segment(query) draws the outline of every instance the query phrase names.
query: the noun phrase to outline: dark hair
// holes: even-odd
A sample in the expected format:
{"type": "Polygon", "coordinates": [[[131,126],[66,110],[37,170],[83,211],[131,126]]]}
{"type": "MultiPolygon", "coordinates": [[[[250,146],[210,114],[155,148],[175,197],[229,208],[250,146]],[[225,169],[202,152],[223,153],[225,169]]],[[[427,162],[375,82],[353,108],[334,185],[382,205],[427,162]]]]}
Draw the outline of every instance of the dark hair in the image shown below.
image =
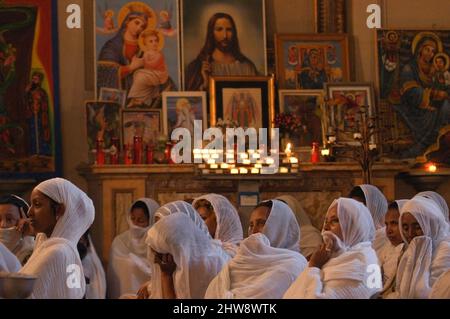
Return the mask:
{"type": "Polygon", "coordinates": [[[265,207],[271,209],[272,209],[273,205],[273,202],[270,200],[266,201],[264,201],[259,203],[254,209],[256,209],[260,207],[265,207]]]}
{"type": "Polygon", "coordinates": [[[237,30],[235,22],[231,15],[222,12],[218,12],[213,15],[208,22],[207,29],[207,34],[205,43],[198,57],[204,60],[214,52],[215,48],[215,43],[214,30],[215,24],[218,19],[225,19],[229,20],[232,26],[233,32],[231,43],[231,52],[236,59],[241,62],[251,62],[245,55],[241,53],[239,42],[237,35],[237,30]]]}
{"type": "Polygon", "coordinates": [[[56,216],[57,211],[58,207],[62,204],[57,202],[47,195],[43,193],[43,194],[50,202],[50,206],[53,212],[54,216],[56,216]]]}
{"type": "Polygon", "coordinates": [[[20,217],[27,217],[27,214],[30,206],[29,205],[25,200],[18,196],[13,194],[8,194],[10,195],[5,195],[0,197],[0,204],[7,204],[16,206],[19,210],[19,213],[20,217]],[[26,216],[22,216],[22,211],[24,215],[26,216]]]}
{"type": "Polygon", "coordinates": [[[148,208],[146,204],[142,201],[136,201],[132,206],[130,212],[134,210],[135,209],[143,209],[144,213],[148,219],[150,216],[148,208]]]}
{"type": "Polygon", "coordinates": [[[391,202],[388,206],[388,209],[394,209],[399,210],[399,207],[397,202],[395,201],[391,202]]]}
{"type": "Polygon", "coordinates": [[[203,207],[210,211],[214,211],[214,207],[212,205],[208,200],[204,199],[199,199],[201,200],[196,201],[194,207],[197,211],[197,209],[203,207]]]}
{"type": "Polygon", "coordinates": [[[355,197],[360,198],[364,201],[364,205],[366,205],[366,198],[364,193],[361,187],[359,186],[357,186],[353,188],[348,196],[350,198],[351,198],[355,197]]]}

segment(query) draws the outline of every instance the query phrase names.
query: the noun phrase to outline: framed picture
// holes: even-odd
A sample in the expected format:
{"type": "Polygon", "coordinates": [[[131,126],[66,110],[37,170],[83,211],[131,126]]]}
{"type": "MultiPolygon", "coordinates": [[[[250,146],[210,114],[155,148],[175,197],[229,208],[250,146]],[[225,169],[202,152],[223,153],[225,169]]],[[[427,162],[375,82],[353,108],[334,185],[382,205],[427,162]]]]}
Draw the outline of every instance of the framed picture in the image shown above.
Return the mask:
{"type": "Polygon", "coordinates": [[[274,119],[275,111],[274,104],[275,98],[274,79],[271,75],[267,77],[210,77],[210,121],[211,127],[214,127],[219,119],[236,122],[240,127],[247,128],[254,128],[257,130],[260,128],[272,128],[274,119]]]}
{"type": "Polygon", "coordinates": [[[204,131],[207,127],[206,92],[165,92],[163,95],[163,123],[164,133],[170,138],[173,130],[177,128],[187,128],[191,134],[192,140],[194,136],[194,120],[202,120],[204,131]]]}
{"type": "Polygon", "coordinates": [[[42,180],[62,175],[61,139],[59,94],[58,27],[57,11],[58,0],[7,0],[0,3],[0,19],[2,27],[0,45],[0,177],[7,179],[42,180]]]}
{"type": "Polygon", "coordinates": [[[112,138],[120,138],[121,129],[120,120],[120,105],[114,102],[96,101],[88,101],[85,103],[86,109],[87,137],[89,151],[96,150],[97,142],[98,139],[103,140],[105,149],[112,147],[112,138]]]}
{"type": "MultiPolygon", "coordinates": [[[[362,106],[368,106],[369,117],[375,117],[376,113],[373,86],[370,84],[363,83],[359,84],[355,83],[341,84],[327,84],[326,89],[327,95],[329,100],[333,100],[333,106],[329,107],[329,121],[331,130],[336,133],[337,142],[341,144],[353,145],[357,145],[354,139],[354,135],[356,132],[360,132],[360,127],[362,124],[359,120],[358,113],[362,106]]],[[[376,138],[374,134],[372,137],[371,143],[376,144],[376,138]]]]}
{"type": "Polygon", "coordinates": [[[117,89],[126,91],[127,107],[162,108],[162,91],[176,91],[181,88],[180,63],[179,28],[178,21],[179,14],[178,0],[150,0],[140,1],[118,0],[95,0],[95,44],[97,68],[96,77],[97,90],[103,87],[117,89]],[[123,70],[135,69],[131,62],[135,58],[142,58],[145,64],[131,72],[123,70]]]}
{"type": "Polygon", "coordinates": [[[326,109],[324,106],[324,102],[325,94],[323,90],[279,90],[279,97],[280,113],[283,113],[297,115],[301,122],[302,128],[296,130],[290,134],[290,138],[293,140],[295,147],[306,147],[311,148],[313,142],[318,142],[321,146],[326,140],[326,134],[328,131],[329,124],[327,118],[326,109]]]}
{"type": "Polygon", "coordinates": [[[383,143],[383,149],[387,155],[391,154],[401,158],[415,158],[428,152],[438,141],[440,133],[445,127],[450,109],[450,103],[446,97],[450,91],[450,30],[418,30],[380,29],[375,32],[377,53],[377,88],[379,93],[380,119],[382,125],[381,139],[383,143]]]}
{"type": "Polygon", "coordinates": [[[275,36],[276,48],[276,63],[277,77],[280,89],[323,89],[325,83],[336,83],[350,80],[350,72],[348,48],[348,37],[344,34],[279,34],[275,36]]]}
{"type": "Polygon", "coordinates": [[[99,100],[104,101],[113,102],[119,104],[123,108],[125,107],[126,99],[126,91],[122,90],[107,88],[100,88],[100,95],[99,100]]]}
{"type": "Polygon", "coordinates": [[[144,144],[156,144],[158,136],[162,131],[162,125],[161,110],[151,109],[153,110],[122,110],[122,131],[123,145],[133,145],[134,141],[134,136],[142,136],[144,144]]]}
{"type": "Polygon", "coordinates": [[[183,53],[182,60],[184,90],[189,91],[207,91],[209,83],[209,76],[262,76],[267,75],[265,6],[265,0],[182,0],[181,8],[182,42],[183,53]],[[215,53],[228,50],[227,61],[222,58],[223,55],[215,53]],[[207,68],[207,72],[202,72],[202,67],[207,68]],[[222,30],[222,32],[217,32],[213,30],[222,30]],[[225,33],[224,30],[231,30],[225,33]]]}
{"type": "Polygon", "coordinates": [[[315,0],[314,6],[315,8],[315,29],[316,33],[346,33],[346,5],[345,0],[315,0]]]}

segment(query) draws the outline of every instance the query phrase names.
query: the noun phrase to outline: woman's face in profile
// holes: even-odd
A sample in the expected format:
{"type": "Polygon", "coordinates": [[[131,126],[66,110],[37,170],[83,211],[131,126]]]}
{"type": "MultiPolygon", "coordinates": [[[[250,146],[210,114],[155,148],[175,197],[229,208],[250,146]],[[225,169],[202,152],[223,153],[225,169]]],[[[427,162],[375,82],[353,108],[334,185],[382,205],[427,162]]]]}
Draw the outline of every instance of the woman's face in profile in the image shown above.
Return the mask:
{"type": "Polygon", "coordinates": [[[403,235],[409,244],[415,237],[416,237],[424,235],[423,231],[420,225],[416,219],[413,215],[409,213],[406,213],[402,215],[401,219],[402,229],[403,235]]]}

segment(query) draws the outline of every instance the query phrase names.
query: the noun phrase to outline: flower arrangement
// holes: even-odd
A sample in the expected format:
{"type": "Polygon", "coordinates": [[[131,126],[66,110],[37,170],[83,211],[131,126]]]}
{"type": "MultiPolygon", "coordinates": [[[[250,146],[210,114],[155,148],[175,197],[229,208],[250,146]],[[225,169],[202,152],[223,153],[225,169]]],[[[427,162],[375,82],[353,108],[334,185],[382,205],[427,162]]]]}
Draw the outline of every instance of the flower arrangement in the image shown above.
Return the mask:
{"type": "Polygon", "coordinates": [[[290,113],[281,113],[276,115],[274,122],[275,127],[279,128],[280,132],[283,133],[290,133],[299,132],[304,129],[304,126],[302,122],[302,118],[299,115],[290,113]]]}

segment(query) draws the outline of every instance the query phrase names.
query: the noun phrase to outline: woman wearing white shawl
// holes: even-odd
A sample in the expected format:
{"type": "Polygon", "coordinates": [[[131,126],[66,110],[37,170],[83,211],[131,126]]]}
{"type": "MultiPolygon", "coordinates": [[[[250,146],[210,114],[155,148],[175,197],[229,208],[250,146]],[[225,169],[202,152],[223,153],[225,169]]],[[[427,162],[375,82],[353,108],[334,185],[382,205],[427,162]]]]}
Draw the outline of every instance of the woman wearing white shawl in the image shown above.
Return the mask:
{"type": "Polygon", "coordinates": [[[25,236],[22,232],[22,226],[27,220],[27,213],[29,209],[28,203],[23,199],[18,196],[10,194],[0,197],[0,243],[4,244],[19,260],[22,265],[24,265],[33,252],[34,246],[34,237],[30,236],[25,236]]]}
{"type": "MultiPolygon", "coordinates": [[[[261,233],[254,233],[259,230],[254,230],[252,234],[240,244],[236,255],[211,283],[204,298],[209,299],[281,299],[284,293],[305,267],[307,263],[306,259],[299,253],[285,248],[299,247],[300,231],[296,219],[291,209],[284,203],[278,200],[264,202],[273,204],[261,233]]],[[[257,206],[250,220],[254,223],[254,215],[261,206],[257,206]]]]}
{"type": "Polygon", "coordinates": [[[6,246],[4,246],[0,241],[0,272],[17,272],[21,269],[21,265],[19,261],[15,255],[10,252],[6,246]]]}
{"type": "Polygon", "coordinates": [[[127,221],[130,229],[117,236],[112,243],[107,274],[108,298],[115,299],[128,294],[135,294],[141,286],[141,285],[149,280],[151,275],[151,271],[149,263],[147,259],[147,246],[145,242],[147,232],[152,226],[154,222],[154,215],[159,206],[157,202],[149,198],[142,198],[133,203],[127,216],[127,221]]]}
{"type": "Polygon", "coordinates": [[[236,254],[237,247],[243,238],[243,231],[241,222],[236,208],[232,205],[228,199],[221,195],[215,194],[208,194],[195,199],[192,205],[198,212],[207,226],[210,234],[215,239],[221,241],[222,244],[225,251],[232,257],[236,254]]]}
{"type": "Polygon", "coordinates": [[[151,299],[203,299],[207,288],[212,280],[228,261],[228,257],[218,243],[214,241],[203,231],[184,213],[174,213],[161,219],[148,231],[147,242],[151,249],[148,257],[155,262],[152,264],[151,293],[151,299]]]}
{"type": "Polygon", "coordinates": [[[82,261],[83,269],[84,274],[87,282],[86,289],[86,299],[106,299],[106,278],[103,266],[97,254],[88,231],[82,237],[79,242],[77,246],[82,261]]]}
{"type": "Polygon", "coordinates": [[[371,245],[375,230],[371,216],[368,210],[363,204],[349,198],[341,198],[334,201],[328,210],[323,230],[324,244],[311,258],[308,266],[300,275],[283,297],[289,299],[368,299],[381,290],[381,274],[375,270],[378,266],[377,256],[371,245]]]}
{"type": "Polygon", "coordinates": [[[450,299],[450,270],[448,270],[438,278],[432,288],[432,290],[430,294],[430,299],[450,299]]]}
{"type": "Polygon", "coordinates": [[[395,280],[399,261],[404,251],[404,244],[399,223],[400,211],[404,205],[409,200],[398,200],[391,203],[388,208],[388,211],[385,217],[386,230],[386,234],[389,241],[377,252],[380,266],[382,271],[383,281],[383,290],[381,293],[381,297],[385,299],[389,298],[389,296],[395,292],[395,280]]]}
{"type": "Polygon", "coordinates": [[[443,215],[447,223],[450,223],[449,218],[450,218],[449,213],[449,208],[445,199],[439,194],[435,192],[431,191],[427,191],[419,193],[414,197],[424,197],[430,199],[436,203],[440,208],[443,215]]]}
{"type": "Polygon", "coordinates": [[[400,219],[400,223],[402,227],[402,236],[407,246],[406,250],[401,259],[397,270],[396,289],[396,294],[394,297],[405,299],[421,299],[429,297],[434,284],[439,277],[450,268],[450,246],[448,230],[448,226],[439,208],[432,200],[421,197],[415,197],[404,205],[401,211],[400,219]]]}
{"type": "Polygon", "coordinates": [[[300,252],[308,259],[319,248],[322,243],[322,236],[319,230],[311,224],[311,221],[309,217],[298,200],[292,196],[287,195],[276,198],[284,202],[291,208],[295,215],[299,224],[300,228],[301,235],[300,242],[300,252]]]}
{"type": "Polygon", "coordinates": [[[32,229],[37,233],[35,249],[29,260],[20,271],[21,273],[38,277],[33,289],[31,298],[44,299],[82,299],[85,294],[85,280],[81,261],[77,249],[77,243],[93,222],[95,214],[95,210],[91,199],[82,191],[69,181],[60,178],[56,178],[43,182],[35,187],[31,195],[31,207],[29,213],[32,229]]]}
{"type": "Polygon", "coordinates": [[[361,202],[369,209],[369,211],[372,216],[376,231],[374,240],[373,241],[373,247],[377,253],[388,241],[386,236],[386,232],[384,218],[387,212],[388,208],[388,203],[383,193],[376,187],[372,185],[365,184],[357,186],[353,189],[349,197],[361,202]],[[360,189],[362,192],[362,197],[359,191],[360,189]]]}

